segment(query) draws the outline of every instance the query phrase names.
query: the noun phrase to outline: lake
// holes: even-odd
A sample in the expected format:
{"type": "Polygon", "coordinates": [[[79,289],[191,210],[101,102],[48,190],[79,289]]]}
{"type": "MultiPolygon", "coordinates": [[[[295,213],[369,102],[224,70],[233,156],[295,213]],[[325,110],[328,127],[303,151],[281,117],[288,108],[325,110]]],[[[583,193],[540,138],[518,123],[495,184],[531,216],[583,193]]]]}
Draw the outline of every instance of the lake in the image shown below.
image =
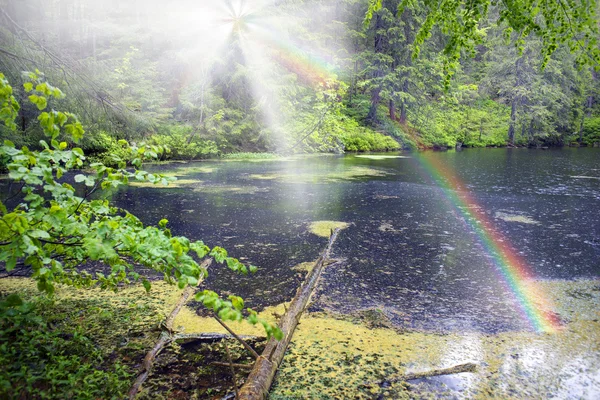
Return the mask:
{"type": "Polygon", "coordinates": [[[351,224],[340,233],[332,253],[343,262],[325,270],[310,310],[349,313],[369,309],[378,309],[398,328],[432,331],[493,332],[533,329],[519,309],[519,301],[494,264],[494,258],[478,226],[488,223],[496,234],[493,239],[522,261],[530,278],[545,280],[597,278],[600,274],[600,149],[567,148],[544,150],[514,149],[466,149],[460,152],[390,153],[383,155],[320,155],[268,160],[214,161],[149,166],[147,170],[164,172],[179,177],[174,187],[125,187],[113,194],[115,203],[138,216],[146,223],[155,223],[166,217],[174,234],[202,240],[210,246],[224,246],[232,256],[261,267],[255,275],[239,278],[222,266],[211,266],[207,286],[221,293],[236,293],[246,298],[247,307],[259,308],[291,300],[304,275],[293,266],[316,259],[328,240],[311,232],[310,227],[314,221],[342,221],[351,224]],[[463,192],[463,202],[455,197],[463,192]]]}

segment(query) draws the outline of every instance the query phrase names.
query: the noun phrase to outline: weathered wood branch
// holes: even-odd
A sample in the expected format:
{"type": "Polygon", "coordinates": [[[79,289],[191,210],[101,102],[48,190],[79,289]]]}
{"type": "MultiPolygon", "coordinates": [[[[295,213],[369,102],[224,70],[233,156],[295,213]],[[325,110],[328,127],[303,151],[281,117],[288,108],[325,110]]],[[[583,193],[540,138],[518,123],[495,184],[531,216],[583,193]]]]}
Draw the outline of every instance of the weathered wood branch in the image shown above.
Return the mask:
{"type": "Polygon", "coordinates": [[[283,333],[283,338],[280,342],[272,337],[267,344],[262,354],[257,360],[251,372],[239,394],[239,399],[244,400],[249,400],[266,399],[269,390],[274,378],[276,372],[283,359],[286,350],[291,340],[296,327],[302,315],[308,304],[312,294],[320,277],[326,261],[329,257],[330,253],[339,233],[340,229],[338,228],[331,235],[328,245],[317,261],[314,268],[307,276],[304,282],[297,292],[290,305],[288,310],[282,318],[279,326],[283,333]]]}
{"type": "Polygon", "coordinates": [[[259,357],[258,353],[245,341],[238,335],[225,324],[217,315],[213,313],[213,315],[216,321],[222,326],[241,344],[250,352],[255,359],[258,359],[259,357]]]}
{"type": "Polygon", "coordinates": [[[235,398],[236,400],[240,397],[239,396],[238,388],[236,380],[236,373],[234,368],[232,359],[230,351],[228,346],[226,342],[224,342],[224,344],[226,352],[230,370],[232,377],[233,387],[234,385],[235,398]]]}
{"type": "MultiPolygon", "coordinates": [[[[172,335],[172,328],[173,322],[183,306],[185,305],[189,298],[196,290],[188,285],[182,294],[171,312],[167,317],[164,324],[166,329],[161,333],[159,339],[155,345],[146,355],[141,365],[141,371],[131,388],[129,392],[129,399],[132,400],[136,397],[141,387],[148,377],[152,369],[153,364],[156,357],[167,345],[177,339],[177,335],[172,335]]],[[[213,259],[206,259],[200,267],[206,269],[211,263],[213,259]]]]}
{"type": "Polygon", "coordinates": [[[214,361],[216,362],[211,362],[211,365],[213,365],[221,367],[229,367],[231,364],[234,368],[245,369],[252,369],[254,365],[255,364],[247,364],[231,363],[233,364],[222,362],[218,362],[214,361]]]}
{"type": "MultiPolygon", "coordinates": [[[[217,333],[194,333],[190,334],[177,334],[173,335],[173,340],[177,341],[182,340],[186,340],[190,342],[212,342],[231,339],[236,339],[233,335],[229,334],[217,333]]],[[[238,337],[246,341],[261,341],[266,340],[266,337],[261,336],[245,335],[238,335],[238,337]]]]}
{"type": "Polygon", "coordinates": [[[443,369],[436,369],[427,371],[404,374],[399,376],[386,379],[383,381],[378,382],[378,384],[385,382],[392,383],[402,381],[406,381],[436,376],[448,375],[466,372],[476,372],[477,365],[473,363],[466,363],[443,369]]]}

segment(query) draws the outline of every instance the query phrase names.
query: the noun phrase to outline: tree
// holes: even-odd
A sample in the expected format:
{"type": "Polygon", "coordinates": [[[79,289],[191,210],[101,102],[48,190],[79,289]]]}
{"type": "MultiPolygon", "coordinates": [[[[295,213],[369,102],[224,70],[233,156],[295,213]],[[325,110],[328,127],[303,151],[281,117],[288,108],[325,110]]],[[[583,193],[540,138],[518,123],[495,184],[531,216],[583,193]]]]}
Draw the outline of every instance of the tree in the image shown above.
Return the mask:
{"type": "MultiPolygon", "coordinates": [[[[561,0],[547,1],[525,0],[504,1],[484,0],[424,0],[420,2],[413,0],[403,0],[399,3],[397,14],[401,16],[406,8],[422,10],[426,17],[415,38],[414,57],[418,56],[422,45],[431,35],[434,27],[438,26],[448,37],[444,51],[447,85],[456,68],[463,52],[474,55],[477,45],[482,43],[486,33],[482,28],[489,18],[493,18],[498,26],[502,27],[506,38],[513,37],[516,48],[522,52],[525,38],[533,34],[542,40],[540,51],[542,58],[541,68],[545,67],[553,53],[563,44],[567,45],[572,52],[576,54],[577,65],[592,65],[597,69],[600,65],[600,49],[598,45],[599,32],[598,23],[598,3],[594,0],[583,0],[569,1],[561,0]]],[[[384,0],[371,0],[364,22],[369,22],[383,6],[384,0]]]]}
{"type": "MultiPolygon", "coordinates": [[[[92,193],[125,184],[132,180],[168,184],[169,178],[140,170],[142,160],[156,158],[163,148],[145,145],[131,146],[125,141],[119,142],[134,168],[128,170],[124,157],[117,168],[111,168],[99,163],[91,164],[92,174],[74,174],[73,179],[84,192],[79,196],[75,187],[62,178],[69,172],[82,167],[86,159],[82,150],[75,146],[84,137],[84,129],[75,114],[55,110],[45,111],[49,106],[54,107],[65,96],[61,90],[49,84],[41,72],[24,73],[24,89],[29,95],[28,99],[41,112],[37,118],[45,135],[38,152],[23,146],[20,150],[10,141],[6,140],[0,148],[0,157],[5,163],[10,178],[21,185],[22,199],[6,199],[0,203],[0,259],[9,273],[17,267],[27,268],[41,291],[52,294],[57,283],[78,287],[99,286],[103,288],[116,290],[121,283],[141,282],[148,291],[151,287],[148,277],[138,272],[138,267],[142,266],[162,274],[168,282],[177,283],[180,288],[190,285],[195,286],[207,273],[191,254],[200,259],[208,255],[241,275],[256,271],[256,267],[243,265],[238,259],[229,257],[225,249],[218,247],[210,248],[200,241],[192,241],[185,237],[173,236],[167,227],[168,221],[163,218],[156,227],[144,226],[138,218],[124,210],[113,207],[106,200],[89,200],[92,193]],[[81,269],[89,261],[98,262],[108,267],[106,273],[81,269]],[[9,210],[9,202],[18,203],[9,210]]],[[[254,311],[247,309],[244,316],[244,301],[233,294],[226,301],[210,290],[204,290],[195,297],[224,320],[247,320],[252,324],[261,323],[269,335],[281,336],[279,329],[258,319],[254,311]]],[[[15,121],[20,107],[7,80],[0,73],[0,116],[6,127],[16,133],[15,121]]]]}

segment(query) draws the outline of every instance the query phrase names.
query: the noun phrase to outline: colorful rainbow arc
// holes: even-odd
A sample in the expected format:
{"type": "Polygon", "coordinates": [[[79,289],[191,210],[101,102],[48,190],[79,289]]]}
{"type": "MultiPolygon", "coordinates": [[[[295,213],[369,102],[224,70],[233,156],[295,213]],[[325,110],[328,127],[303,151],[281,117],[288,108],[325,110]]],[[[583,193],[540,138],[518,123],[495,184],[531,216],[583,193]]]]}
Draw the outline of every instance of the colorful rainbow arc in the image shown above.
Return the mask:
{"type": "Polygon", "coordinates": [[[511,247],[508,240],[495,228],[493,223],[478,204],[476,200],[465,187],[464,183],[445,165],[437,158],[417,153],[415,157],[442,190],[444,194],[462,216],[465,222],[477,235],[480,242],[491,257],[496,270],[515,297],[519,305],[521,313],[535,331],[539,333],[551,333],[556,331],[562,326],[556,314],[552,313],[552,305],[545,294],[532,280],[533,275],[529,266],[511,247]]]}
{"type": "Polygon", "coordinates": [[[300,48],[290,41],[282,39],[285,35],[279,34],[274,30],[257,23],[250,18],[246,22],[248,26],[254,28],[252,38],[265,47],[269,48],[270,54],[280,65],[312,84],[316,84],[323,83],[329,79],[337,78],[334,67],[322,58],[314,54],[309,55],[300,48]]]}

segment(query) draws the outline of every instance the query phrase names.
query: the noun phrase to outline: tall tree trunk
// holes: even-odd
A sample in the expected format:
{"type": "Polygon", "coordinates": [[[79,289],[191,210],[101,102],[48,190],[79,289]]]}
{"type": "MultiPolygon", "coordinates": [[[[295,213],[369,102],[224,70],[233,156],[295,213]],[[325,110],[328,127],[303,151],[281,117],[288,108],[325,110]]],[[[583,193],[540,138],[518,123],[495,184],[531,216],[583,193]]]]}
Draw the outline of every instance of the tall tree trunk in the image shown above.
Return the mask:
{"type": "Polygon", "coordinates": [[[358,59],[356,59],[354,63],[354,68],[349,95],[349,106],[352,106],[353,96],[356,89],[356,85],[358,68],[358,59]]]}
{"type": "MultiPolygon", "coordinates": [[[[373,123],[377,122],[377,111],[381,98],[381,79],[383,76],[383,67],[380,60],[376,60],[377,67],[373,75],[373,79],[376,83],[371,91],[371,104],[369,112],[367,116],[367,121],[373,123]]],[[[376,54],[383,53],[383,44],[384,38],[379,32],[383,27],[383,19],[380,13],[377,13],[375,19],[375,30],[374,49],[376,54]]]]}
{"type": "MultiPolygon", "coordinates": [[[[406,47],[407,49],[411,47],[414,41],[414,34],[413,29],[411,24],[412,20],[412,13],[407,7],[403,13],[401,17],[404,23],[404,33],[406,40],[406,47]]],[[[400,115],[400,123],[405,124],[407,120],[407,107],[406,100],[403,99],[401,102],[400,115]]],[[[408,93],[409,89],[409,80],[410,70],[407,70],[405,74],[404,79],[402,86],[402,92],[408,93]]],[[[405,62],[405,67],[412,67],[412,52],[408,52],[405,62]]]]}
{"type": "Polygon", "coordinates": [[[512,102],[511,107],[511,112],[509,128],[508,133],[508,141],[510,145],[514,145],[515,128],[516,120],[517,98],[515,97],[512,102]]]}
{"type": "MultiPolygon", "coordinates": [[[[521,100],[521,95],[517,93],[518,94],[514,94],[511,103],[511,113],[508,134],[508,142],[510,146],[514,145],[514,140],[516,127],[517,107],[521,100]]],[[[520,57],[515,61],[515,68],[516,82],[515,87],[519,88],[522,84],[521,77],[521,65],[524,58],[520,57]]]]}
{"type": "MultiPolygon", "coordinates": [[[[407,109],[406,100],[402,100],[401,102],[400,113],[400,123],[405,124],[407,120],[407,109]]],[[[408,83],[408,78],[406,78],[403,84],[403,91],[404,93],[408,93],[408,87],[409,81],[408,83]]]]}
{"type": "Polygon", "coordinates": [[[389,102],[389,116],[392,121],[395,121],[396,119],[396,114],[395,103],[393,99],[390,99],[389,102]]]}

